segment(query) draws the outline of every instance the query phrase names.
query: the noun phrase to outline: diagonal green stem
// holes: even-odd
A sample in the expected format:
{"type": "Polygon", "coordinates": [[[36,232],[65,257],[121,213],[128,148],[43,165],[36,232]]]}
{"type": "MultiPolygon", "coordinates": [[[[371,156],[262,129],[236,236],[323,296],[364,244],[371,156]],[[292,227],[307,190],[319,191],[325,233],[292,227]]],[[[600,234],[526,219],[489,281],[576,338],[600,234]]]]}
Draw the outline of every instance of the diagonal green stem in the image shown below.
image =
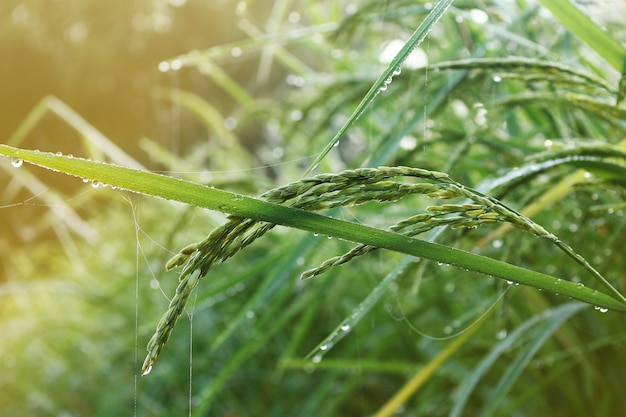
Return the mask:
{"type": "Polygon", "coordinates": [[[304,174],[305,177],[314,169],[357,120],[380,92],[382,88],[388,85],[399,71],[402,64],[410,54],[425,38],[442,16],[451,4],[453,0],[441,0],[431,11],[423,22],[415,31],[383,72],[375,82],[348,119],[317,157],[304,174]]]}
{"type": "Polygon", "coordinates": [[[0,155],[20,159],[50,169],[110,185],[130,191],[185,203],[238,216],[290,227],[395,251],[409,255],[426,258],[515,282],[562,294],[599,307],[626,312],[626,303],[605,294],[569,281],[454,248],[404,236],[399,234],[318,214],[279,205],[178,179],[157,174],[104,163],[57,155],[53,153],[24,150],[0,144],[0,155]]]}

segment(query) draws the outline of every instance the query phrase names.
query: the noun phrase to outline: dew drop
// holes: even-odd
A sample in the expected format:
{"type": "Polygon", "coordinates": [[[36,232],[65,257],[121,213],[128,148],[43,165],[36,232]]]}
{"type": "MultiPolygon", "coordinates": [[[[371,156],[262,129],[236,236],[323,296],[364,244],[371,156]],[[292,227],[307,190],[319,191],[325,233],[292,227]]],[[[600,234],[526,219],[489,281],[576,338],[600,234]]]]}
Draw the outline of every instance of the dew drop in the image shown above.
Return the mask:
{"type": "Polygon", "coordinates": [[[251,319],[255,317],[255,313],[252,311],[247,311],[246,314],[246,318],[251,319]]]}
{"type": "Polygon", "coordinates": [[[349,331],[351,327],[349,326],[351,325],[346,324],[344,325],[342,325],[341,328],[342,331],[349,331]]]}
{"type": "Polygon", "coordinates": [[[506,337],[508,333],[506,329],[502,329],[496,333],[496,337],[498,340],[502,340],[502,339],[506,338],[506,337]]]}
{"type": "Polygon", "coordinates": [[[141,375],[143,376],[147,375],[151,372],[152,368],[152,366],[147,367],[144,371],[143,371],[141,375]]]}
{"type": "Polygon", "coordinates": [[[101,184],[101,183],[97,181],[93,181],[91,184],[92,188],[98,188],[101,184]]]}
{"type": "Polygon", "coordinates": [[[608,310],[607,308],[599,308],[599,310],[601,313],[605,313],[609,311],[608,310]]]}
{"type": "Polygon", "coordinates": [[[577,289],[580,290],[585,288],[583,287],[585,287],[583,283],[577,283],[576,286],[577,284],[577,289]]]}
{"type": "Polygon", "coordinates": [[[318,363],[321,362],[322,356],[318,354],[319,355],[315,355],[312,359],[313,364],[314,363],[318,363]]]}
{"type": "Polygon", "coordinates": [[[324,351],[328,350],[328,345],[324,344],[325,345],[320,346],[320,350],[324,351]]]}
{"type": "Polygon", "coordinates": [[[515,283],[512,281],[508,280],[506,281],[508,285],[512,285],[515,283]]]}
{"type": "Polygon", "coordinates": [[[13,157],[12,159],[11,157],[11,165],[16,168],[18,168],[22,166],[23,165],[23,161],[22,159],[13,157]]]}
{"type": "Polygon", "coordinates": [[[55,154],[58,158],[59,157],[63,156],[62,152],[58,151],[60,152],[56,152],[55,154]]]}
{"type": "Polygon", "coordinates": [[[401,69],[399,66],[395,71],[394,69],[393,75],[396,76],[401,74],[401,69]]]}
{"type": "Polygon", "coordinates": [[[84,178],[82,179],[83,183],[87,183],[90,181],[86,178],[84,178]]]}

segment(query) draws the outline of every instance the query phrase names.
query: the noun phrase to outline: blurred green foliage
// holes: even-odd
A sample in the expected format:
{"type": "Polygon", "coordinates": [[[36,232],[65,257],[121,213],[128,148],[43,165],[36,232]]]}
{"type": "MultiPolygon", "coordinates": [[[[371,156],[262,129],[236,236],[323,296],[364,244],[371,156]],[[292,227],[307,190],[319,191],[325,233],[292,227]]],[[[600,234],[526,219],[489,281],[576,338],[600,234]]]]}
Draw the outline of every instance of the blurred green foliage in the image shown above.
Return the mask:
{"type": "MultiPolygon", "coordinates": [[[[150,376],[138,377],[145,346],[177,283],[176,273],[164,273],[163,263],[181,247],[201,239],[225,219],[221,215],[99,187],[55,188],[56,175],[14,168],[4,160],[2,213],[20,233],[15,239],[0,239],[0,326],[4,335],[0,350],[0,408],[9,416],[168,415],[192,415],[372,415],[484,313],[490,314],[472,336],[427,378],[418,395],[410,396],[397,415],[522,415],[615,416],[626,406],[621,387],[625,336],[621,314],[580,307],[557,295],[501,283],[432,261],[407,262],[400,254],[378,251],[304,283],[297,279],[299,273],[351,248],[349,243],[278,228],[202,279],[188,313],[192,320],[180,323],[150,376]],[[316,346],[359,307],[382,280],[405,262],[381,298],[342,340],[316,359],[316,346]],[[85,224],[83,237],[67,226],[72,217],[54,210],[63,205],[85,224]]],[[[623,292],[624,181],[595,165],[573,160],[516,181],[505,181],[518,168],[536,164],[542,154],[563,150],[581,156],[586,145],[623,147],[625,109],[614,104],[621,76],[541,6],[527,1],[456,1],[421,47],[432,69],[405,67],[316,170],[322,173],[369,165],[406,165],[447,172],[456,179],[479,189],[492,181],[502,181],[493,193],[518,210],[539,204],[533,219],[571,245],[623,292]],[[437,63],[493,57],[492,64],[435,70],[437,63]],[[509,68],[497,63],[514,55],[553,63],[553,69],[532,67],[526,59],[509,68]],[[560,65],[591,75],[585,79],[554,68],[560,65]]],[[[351,3],[283,0],[266,11],[254,3],[215,2],[226,15],[234,15],[247,39],[213,47],[209,40],[147,60],[154,70],[168,57],[166,77],[160,79],[153,99],[170,115],[182,113],[180,131],[187,133],[185,121],[204,127],[193,139],[179,134],[170,143],[144,137],[140,142],[149,167],[252,196],[299,178],[353,110],[386,65],[387,48],[406,40],[433,7],[428,3],[398,0],[351,3]],[[255,62],[254,70],[241,79],[230,72],[242,62],[255,62]],[[221,107],[207,91],[221,90],[231,104],[221,107]]],[[[445,230],[430,239],[566,279],[593,285],[580,267],[543,241],[519,232],[485,227],[471,230],[445,230]]],[[[341,209],[335,216],[384,228],[423,209],[429,202],[416,198],[402,204],[341,209]]],[[[51,12],[43,6],[14,2],[12,14],[27,6],[35,15],[35,42],[54,42],[44,23],[51,12]]],[[[85,36],[85,61],[110,60],[115,49],[96,52],[90,30],[85,36]]],[[[23,140],[56,152],[54,138],[37,143],[36,132],[23,140]]],[[[85,145],[73,153],[95,158],[103,155],[85,145]]],[[[176,44],[179,32],[150,35],[176,44]]],[[[132,44],[132,36],[119,29],[119,42],[132,44]]],[[[624,28],[608,20],[616,39],[624,28]]],[[[78,20],[85,10],[63,9],[78,20]]],[[[95,88],[97,81],[85,76],[86,88],[95,88]]],[[[101,149],[107,160],[116,162],[112,152],[101,149]]],[[[194,13],[200,24],[210,17],[194,13]]],[[[146,4],[148,16],[159,8],[146,4]]],[[[180,10],[199,6],[191,1],[180,10]]],[[[104,32],[116,26],[102,23],[104,32]]]]}

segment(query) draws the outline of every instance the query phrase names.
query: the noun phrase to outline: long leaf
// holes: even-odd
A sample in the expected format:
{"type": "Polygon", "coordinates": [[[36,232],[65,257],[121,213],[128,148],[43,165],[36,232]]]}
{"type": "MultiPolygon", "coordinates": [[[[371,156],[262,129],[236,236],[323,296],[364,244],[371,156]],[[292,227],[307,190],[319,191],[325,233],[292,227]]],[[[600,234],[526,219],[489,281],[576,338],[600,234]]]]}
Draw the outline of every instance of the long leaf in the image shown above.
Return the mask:
{"type": "Polygon", "coordinates": [[[586,15],[568,0],[540,0],[541,4],[552,12],[561,22],[565,27],[581,39],[618,71],[623,72],[626,64],[626,48],[621,44],[610,34],[603,30],[597,25],[586,15]]]}
{"type": "Polygon", "coordinates": [[[425,38],[446,11],[452,2],[452,0],[441,0],[431,11],[423,22],[416,30],[390,63],[383,73],[377,79],[348,119],[322,151],[308,169],[305,174],[305,176],[313,170],[335,145],[355,123],[378,94],[389,84],[400,69],[402,64],[410,54],[425,38]]]}
{"type": "MultiPolygon", "coordinates": [[[[475,365],[473,371],[467,374],[457,389],[457,392],[454,397],[454,405],[448,417],[459,417],[463,410],[471,394],[477,386],[479,382],[493,365],[502,355],[505,352],[509,350],[529,331],[539,324],[547,320],[548,325],[552,332],[565,320],[582,309],[584,305],[572,303],[570,303],[548,311],[540,315],[535,316],[526,321],[500,342],[494,346],[491,350],[479,363],[475,365]],[[554,324],[556,328],[552,329],[554,324]]],[[[503,378],[500,386],[506,383],[511,383],[512,375],[509,375],[509,379],[503,378]]],[[[545,334],[540,339],[541,342],[545,341],[545,334]]],[[[508,374],[513,371],[507,371],[508,374]]]]}
{"type": "Polygon", "coordinates": [[[549,311],[541,316],[547,320],[537,326],[536,333],[531,341],[525,345],[523,349],[518,355],[510,364],[498,383],[497,387],[491,394],[487,400],[483,409],[479,416],[486,417],[493,415],[496,407],[502,398],[506,395],[527,365],[547,339],[569,318],[582,310],[585,306],[578,303],[571,303],[559,307],[549,311]]]}
{"type": "Polygon", "coordinates": [[[396,233],[275,204],[179,179],[149,172],[45,152],[24,150],[0,144],[0,155],[23,160],[46,168],[110,185],[121,189],[189,204],[238,216],[290,227],[390,250],[414,256],[426,258],[515,282],[562,294],[598,307],[626,312],[626,304],[603,293],[572,282],[450,247],[404,236],[396,233]]]}

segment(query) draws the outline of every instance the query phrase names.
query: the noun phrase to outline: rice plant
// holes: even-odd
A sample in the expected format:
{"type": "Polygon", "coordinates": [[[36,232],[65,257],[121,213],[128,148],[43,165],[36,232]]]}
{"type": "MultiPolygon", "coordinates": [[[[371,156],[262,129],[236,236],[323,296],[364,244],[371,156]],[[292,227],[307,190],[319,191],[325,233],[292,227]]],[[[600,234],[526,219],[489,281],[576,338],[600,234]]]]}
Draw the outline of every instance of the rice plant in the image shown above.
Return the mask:
{"type": "Polygon", "coordinates": [[[36,190],[38,180],[25,162],[79,177],[98,188],[84,201],[51,190],[41,196],[61,224],[53,226],[63,255],[50,256],[51,245],[43,243],[35,250],[17,249],[7,258],[6,276],[20,277],[2,283],[3,295],[16,310],[1,323],[15,337],[6,351],[25,350],[24,360],[2,363],[9,371],[0,386],[23,403],[11,406],[16,415],[102,414],[279,415],[545,415],[556,409],[567,415],[618,415],[625,405],[621,395],[623,276],[622,240],[626,165],[622,69],[626,50],[571,2],[509,3],[374,1],[354,6],[336,2],[298,2],[277,1],[262,33],[244,2],[237,7],[249,40],[187,53],[157,64],[163,72],[193,69],[224,90],[237,105],[228,115],[199,94],[169,86],[156,87],[154,98],[190,112],[206,126],[211,140],[180,156],[145,138],[142,147],[168,171],[202,172],[205,153],[213,176],[205,184],[185,172],[179,178],[148,171],[57,98],[45,98],[0,150],[13,188],[36,190]],[[52,111],[83,135],[85,154],[80,156],[26,150],[22,143],[45,111],[52,111]],[[257,83],[271,78],[273,64],[287,75],[271,97],[256,97],[221,67],[245,55],[258,57],[257,83]],[[28,345],[43,330],[69,332],[65,342],[55,347],[46,338],[28,345]],[[262,124],[264,139],[251,150],[239,136],[262,124]],[[73,319],[49,317],[47,322],[19,324],[54,308],[73,319]],[[54,294],[76,293],[69,305],[57,306],[54,294]],[[33,389],[24,374],[34,373],[44,382],[33,389]],[[81,348],[79,357],[68,354],[76,343],[81,348]],[[31,279],[48,270],[46,281],[31,279]]]}

